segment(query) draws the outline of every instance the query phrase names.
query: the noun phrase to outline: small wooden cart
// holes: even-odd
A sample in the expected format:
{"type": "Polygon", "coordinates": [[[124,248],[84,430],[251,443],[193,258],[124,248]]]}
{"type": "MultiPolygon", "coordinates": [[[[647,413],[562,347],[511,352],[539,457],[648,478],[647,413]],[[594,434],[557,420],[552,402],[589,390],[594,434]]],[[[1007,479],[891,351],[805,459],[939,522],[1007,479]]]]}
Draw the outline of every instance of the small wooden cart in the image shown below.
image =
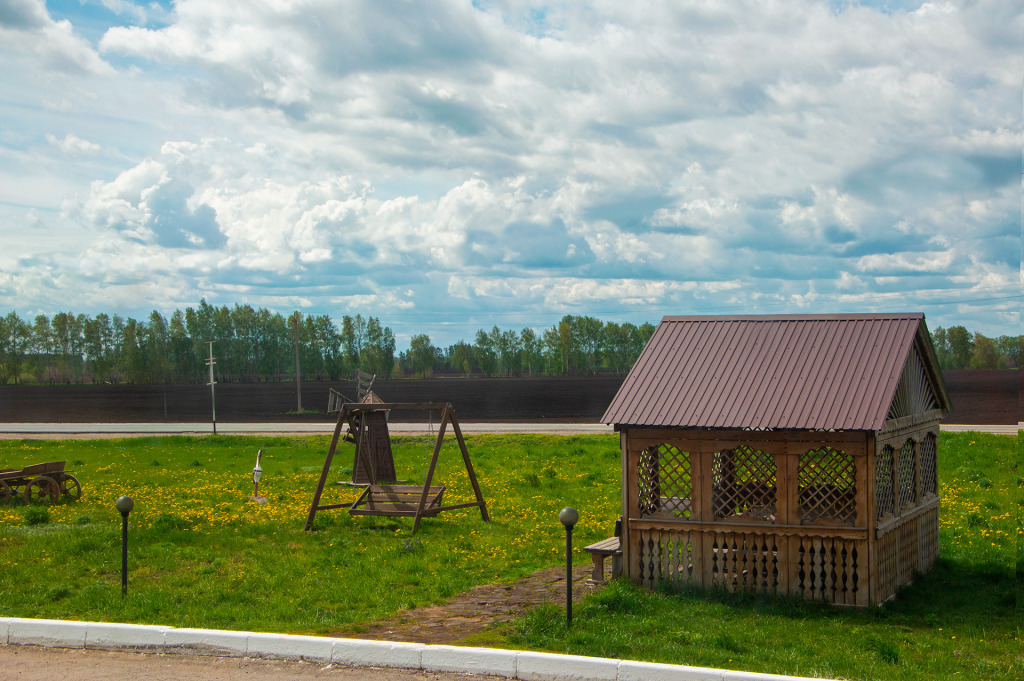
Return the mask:
{"type": "Polygon", "coordinates": [[[63,495],[72,500],[78,500],[81,496],[81,486],[78,480],[65,469],[65,461],[57,461],[30,465],[20,469],[12,469],[0,470],[0,504],[8,503],[16,495],[20,493],[27,504],[40,502],[56,504],[63,495]]]}

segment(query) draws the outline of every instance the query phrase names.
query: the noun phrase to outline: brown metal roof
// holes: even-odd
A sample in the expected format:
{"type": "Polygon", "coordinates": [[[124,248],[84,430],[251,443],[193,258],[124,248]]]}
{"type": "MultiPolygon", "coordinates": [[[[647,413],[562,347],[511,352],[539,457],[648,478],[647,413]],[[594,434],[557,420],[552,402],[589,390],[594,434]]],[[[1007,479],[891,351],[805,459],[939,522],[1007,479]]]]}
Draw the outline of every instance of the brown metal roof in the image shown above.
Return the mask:
{"type": "Polygon", "coordinates": [[[602,418],[603,423],[681,427],[878,430],[883,425],[907,359],[916,342],[939,405],[947,412],[950,407],[921,313],[892,314],[664,317],[602,418]]]}

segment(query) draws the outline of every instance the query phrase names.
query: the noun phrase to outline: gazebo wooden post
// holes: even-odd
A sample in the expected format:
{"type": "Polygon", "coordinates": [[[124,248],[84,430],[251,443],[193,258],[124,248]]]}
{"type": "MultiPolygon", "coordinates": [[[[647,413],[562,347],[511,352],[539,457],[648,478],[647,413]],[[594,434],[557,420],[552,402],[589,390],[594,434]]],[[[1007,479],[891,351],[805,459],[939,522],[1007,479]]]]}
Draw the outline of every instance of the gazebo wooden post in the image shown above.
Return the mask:
{"type": "Polygon", "coordinates": [[[632,579],[633,575],[631,567],[631,562],[633,551],[629,528],[631,513],[629,462],[628,439],[628,430],[619,430],[620,450],[621,482],[623,491],[621,502],[621,516],[620,547],[623,553],[622,562],[623,569],[627,577],[632,579]]]}
{"type": "MultiPolygon", "coordinates": [[[[624,525],[629,525],[629,518],[639,518],[638,465],[644,449],[632,444],[628,444],[627,454],[628,468],[625,484],[624,496],[626,500],[626,514],[624,518],[624,525]]],[[[626,533],[630,541],[630,549],[628,567],[628,574],[631,579],[637,580],[641,578],[640,557],[638,538],[626,533]]],[[[627,431],[627,442],[630,437],[627,431]]]]}

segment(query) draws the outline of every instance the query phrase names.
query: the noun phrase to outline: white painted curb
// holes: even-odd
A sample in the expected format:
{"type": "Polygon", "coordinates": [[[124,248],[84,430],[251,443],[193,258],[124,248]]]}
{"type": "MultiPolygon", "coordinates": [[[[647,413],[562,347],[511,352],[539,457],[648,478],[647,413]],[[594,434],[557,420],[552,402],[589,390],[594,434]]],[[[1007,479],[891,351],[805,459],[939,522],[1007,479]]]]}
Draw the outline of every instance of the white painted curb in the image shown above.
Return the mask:
{"type": "Polygon", "coordinates": [[[804,678],[766,674],[535,652],[396,642],[166,627],[160,626],[12,618],[0,618],[0,646],[19,645],[128,651],[299,660],[359,667],[385,667],[439,672],[476,673],[529,681],[797,681],[804,678]]]}

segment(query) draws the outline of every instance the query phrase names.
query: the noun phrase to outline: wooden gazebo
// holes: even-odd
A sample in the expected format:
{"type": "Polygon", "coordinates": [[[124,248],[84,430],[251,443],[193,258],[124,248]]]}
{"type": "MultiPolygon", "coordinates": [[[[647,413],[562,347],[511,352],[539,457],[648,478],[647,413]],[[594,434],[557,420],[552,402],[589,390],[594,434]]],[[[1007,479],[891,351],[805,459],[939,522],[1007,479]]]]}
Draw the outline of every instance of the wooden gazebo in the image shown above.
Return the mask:
{"type": "Polygon", "coordinates": [[[863,606],[885,602],[918,571],[927,571],[938,555],[938,492],[936,448],[940,417],[951,408],[922,314],[706,317],[664,317],[601,420],[620,432],[623,488],[623,569],[631,579],[650,586],[662,581],[689,586],[799,595],[838,604],[863,606]]]}

